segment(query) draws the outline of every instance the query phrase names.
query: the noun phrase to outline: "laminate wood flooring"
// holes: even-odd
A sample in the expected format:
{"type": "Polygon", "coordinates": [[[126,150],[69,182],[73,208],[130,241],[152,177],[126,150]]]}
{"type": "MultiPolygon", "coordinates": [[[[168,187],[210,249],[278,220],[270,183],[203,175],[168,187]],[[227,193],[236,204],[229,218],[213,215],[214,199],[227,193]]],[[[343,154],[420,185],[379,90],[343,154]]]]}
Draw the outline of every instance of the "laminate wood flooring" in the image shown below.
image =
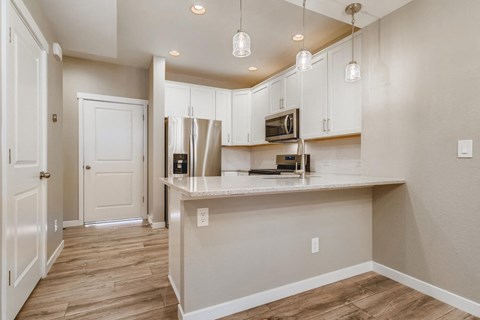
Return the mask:
{"type": "MultiPolygon", "coordinates": [[[[125,224],[68,228],[64,230],[65,247],[46,278],[41,280],[17,317],[18,320],[92,319],[113,320],[121,319],[144,320],[164,320],[177,319],[177,299],[168,280],[168,231],[164,229],[153,230],[144,222],[125,224]]],[[[373,272],[361,275],[251,309],[225,318],[232,320],[248,319],[285,320],[402,319],[475,320],[479,319],[373,272]]]]}

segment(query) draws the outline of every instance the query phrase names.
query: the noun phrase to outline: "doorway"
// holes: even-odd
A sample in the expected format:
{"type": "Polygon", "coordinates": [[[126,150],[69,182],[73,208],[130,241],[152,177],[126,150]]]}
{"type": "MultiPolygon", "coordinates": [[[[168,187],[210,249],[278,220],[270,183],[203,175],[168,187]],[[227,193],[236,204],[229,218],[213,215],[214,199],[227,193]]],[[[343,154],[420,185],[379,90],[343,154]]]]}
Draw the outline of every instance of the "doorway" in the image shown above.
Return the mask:
{"type": "Polygon", "coordinates": [[[146,219],[147,215],[146,185],[147,181],[146,170],[146,131],[145,118],[147,102],[143,100],[79,93],[79,164],[79,211],[84,223],[94,223],[139,218],[146,219]]]}

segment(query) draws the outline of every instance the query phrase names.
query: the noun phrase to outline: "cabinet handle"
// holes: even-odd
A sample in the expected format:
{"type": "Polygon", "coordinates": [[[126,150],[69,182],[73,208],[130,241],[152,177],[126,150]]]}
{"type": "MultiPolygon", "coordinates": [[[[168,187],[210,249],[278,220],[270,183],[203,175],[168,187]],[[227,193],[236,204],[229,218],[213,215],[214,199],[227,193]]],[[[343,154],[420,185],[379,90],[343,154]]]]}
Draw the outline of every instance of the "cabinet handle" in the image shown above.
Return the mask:
{"type": "Polygon", "coordinates": [[[326,130],[326,124],[327,120],[325,119],[323,119],[323,132],[327,131],[326,130]]]}
{"type": "Polygon", "coordinates": [[[230,134],[227,135],[228,138],[227,139],[228,143],[230,143],[230,134]]]}
{"type": "Polygon", "coordinates": [[[250,142],[250,133],[248,133],[247,136],[247,142],[250,142]]]}
{"type": "Polygon", "coordinates": [[[191,106],[191,115],[189,116],[194,117],[194,108],[195,107],[191,106]]]}
{"type": "Polygon", "coordinates": [[[331,131],[331,127],[330,123],[331,121],[330,120],[332,119],[327,119],[327,131],[331,131]]]}

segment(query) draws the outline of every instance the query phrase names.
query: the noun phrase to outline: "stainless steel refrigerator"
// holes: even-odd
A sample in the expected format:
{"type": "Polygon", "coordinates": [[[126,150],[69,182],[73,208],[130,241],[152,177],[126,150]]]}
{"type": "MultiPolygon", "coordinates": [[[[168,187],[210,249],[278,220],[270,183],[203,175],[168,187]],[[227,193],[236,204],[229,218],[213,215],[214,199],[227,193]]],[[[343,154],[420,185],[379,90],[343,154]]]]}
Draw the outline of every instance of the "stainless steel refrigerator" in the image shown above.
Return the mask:
{"type": "MultiPolygon", "coordinates": [[[[217,176],[221,176],[221,121],[191,118],[171,117],[165,118],[165,177],[186,177],[217,176]]],[[[168,227],[168,188],[165,188],[165,220],[168,227]]]]}

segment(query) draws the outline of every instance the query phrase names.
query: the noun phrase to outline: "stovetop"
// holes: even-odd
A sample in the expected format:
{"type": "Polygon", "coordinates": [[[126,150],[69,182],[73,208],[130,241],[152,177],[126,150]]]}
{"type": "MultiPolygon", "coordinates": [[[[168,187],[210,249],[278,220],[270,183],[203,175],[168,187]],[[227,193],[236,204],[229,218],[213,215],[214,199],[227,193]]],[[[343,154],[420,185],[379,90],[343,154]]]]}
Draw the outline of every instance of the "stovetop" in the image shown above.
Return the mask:
{"type": "Polygon", "coordinates": [[[289,174],[293,174],[294,172],[294,170],[288,169],[251,169],[253,170],[249,170],[249,175],[274,175],[289,174]]]}

